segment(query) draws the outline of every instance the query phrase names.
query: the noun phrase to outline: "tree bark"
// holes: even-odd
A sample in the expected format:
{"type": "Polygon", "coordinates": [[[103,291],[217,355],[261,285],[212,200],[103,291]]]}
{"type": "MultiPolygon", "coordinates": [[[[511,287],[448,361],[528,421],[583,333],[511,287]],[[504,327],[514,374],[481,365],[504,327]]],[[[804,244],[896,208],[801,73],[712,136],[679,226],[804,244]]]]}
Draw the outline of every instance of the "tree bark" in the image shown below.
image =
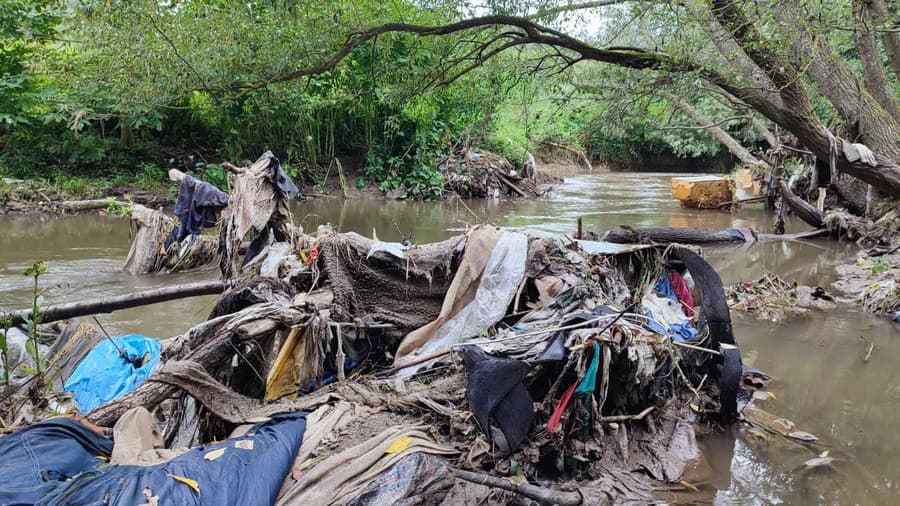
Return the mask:
{"type": "Polygon", "coordinates": [[[825,228],[825,215],[813,206],[792,193],[786,182],[779,181],[779,187],[784,201],[795,215],[808,224],[816,228],[825,228]]]}
{"type": "Polygon", "coordinates": [[[782,0],[772,11],[779,23],[781,32],[799,58],[808,75],[814,79],[818,88],[829,100],[836,110],[848,125],[858,127],[862,141],[874,151],[893,161],[900,160],[900,123],[885,110],[834,51],[828,42],[816,31],[811,29],[798,0],[782,0]]]}
{"type": "Polygon", "coordinates": [[[885,30],[881,32],[881,37],[884,48],[887,55],[889,64],[896,78],[900,80],[900,30],[900,24],[896,21],[888,25],[886,25],[891,16],[886,4],[883,0],[865,0],[872,16],[873,22],[879,25],[885,30]]]}
{"type": "MultiPolygon", "coordinates": [[[[225,284],[221,281],[205,281],[162,288],[129,294],[61,304],[45,307],[40,312],[40,323],[48,323],[75,317],[101,313],[108,313],[112,311],[201,295],[207,295],[221,293],[225,288],[225,284]]],[[[19,325],[32,317],[32,309],[16,311],[2,315],[1,319],[12,318],[12,325],[19,325]]]]}
{"type": "Polygon", "coordinates": [[[737,229],[718,229],[663,227],[657,228],[627,228],[619,227],[609,231],[604,235],[603,240],[614,243],[625,244],[648,243],[646,242],[665,243],[701,244],[713,243],[748,242],[748,238],[753,239],[755,232],[750,229],[745,233],[737,229]]]}
{"type": "Polygon", "coordinates": [[[873,29],[873,16],[870,10],[870,2],[866,0],[853,0],[853,14],[856,42],[862,66],[867,88],[878,103],[895,119],[900,121],[900,109],[892,86],[888,80],[876,42],[875,33],[873,29]]]}

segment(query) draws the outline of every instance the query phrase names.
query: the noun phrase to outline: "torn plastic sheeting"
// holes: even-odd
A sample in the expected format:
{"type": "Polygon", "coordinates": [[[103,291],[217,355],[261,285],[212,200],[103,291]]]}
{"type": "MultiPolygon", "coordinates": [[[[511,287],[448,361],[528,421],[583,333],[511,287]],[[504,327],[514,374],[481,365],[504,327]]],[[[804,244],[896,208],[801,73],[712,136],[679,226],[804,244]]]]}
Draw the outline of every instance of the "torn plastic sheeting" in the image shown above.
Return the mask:
{"type": "Polygon", "coordinates": [[[439,504],[454,485],[456,480],[446,461],[425,453],[413,453],[400,460],[389,469],[367,485],[365,489],[349,503],[349,506],[392,506],[396,504],[439,504]]]}
{"type": "Polygon", "coordinates": [[[0,439],[0,504],[35,504],[69,479],[84,471],[95,468],[106,461],[113,449],[112,441],[99,434],[78,420],[66,417],[50,419],[21,429],[0,439]]]}
{"type": "MultiPolygon", "coordinates": [[[[437,320],[407,335],[398,349],[395,365],[402,365],[404,360],[412,359],[414,355],[424,356],[446,350],[462,340],[480,335],[483,331],[503,318],[524,277],[527,252],[527,236],[521,233],[501,231],[491,249],[489,246],[498,233],[493,227],[483,227],[473,233],[467,246],[463,259],[444,301],[441,313],[437,320]],[[465,306],[459,303],[469,298],[465,306]],[[408,353],[418,346],[415,353],[408,353]],[[478,269],[479,265],[484,265],[483,269],[478,269]]],[[[405,374],[413,373],[415,368],[407,368],[405,374]]]]}
{"type": "Polygon", "coordinates": [[[135,389],[160,366],[161,346],[157,340],[137,334],[131,334],[114,338],[104,340],[98,343],[77,367],[64,386],[64,390],[72,392],[82,412],[86,413],[103,404],[135,389]],[[125,360],[120,354],[120,349],[128,355],[129,361],[125,360]],[[136,367],[132,360],[142,360],[140,367],[136,367]]]}
{"type": "Polygon", "coordinates": [[[260,276],[279,279],[279,274],[280,266],[291,253],[291,244],[286,242],[277,242],[268,246],[268,250],[267,255],[262,262],[260,269],[260,276]]]}
{"type": "Polygon", "coordinates": [[[275,415],[271,420],[255,426],[244,436],[211,445],[197,447],[164,463],[153,466],[121,465],[89,470],[60,487],[37,503],[42,505],[71,504],[194,504],[207,505],[238,504],[242,505],[273,504],[301,444],[306,424],[305,413],[275,415]],[[226,450],[212,461],[204,458],[209,453],[221,449],[226,450]]]}
{"type": "Polygon", "coordinates": [[[406,259],[406,251],[412,247],[408,245],[400,242],[386,242],[379,240],[374,229],[373,230],[373,242],[367,254],[366,259],[370,258],[375,254],[379,252],[384,252],[401,259],[406,259]]]}

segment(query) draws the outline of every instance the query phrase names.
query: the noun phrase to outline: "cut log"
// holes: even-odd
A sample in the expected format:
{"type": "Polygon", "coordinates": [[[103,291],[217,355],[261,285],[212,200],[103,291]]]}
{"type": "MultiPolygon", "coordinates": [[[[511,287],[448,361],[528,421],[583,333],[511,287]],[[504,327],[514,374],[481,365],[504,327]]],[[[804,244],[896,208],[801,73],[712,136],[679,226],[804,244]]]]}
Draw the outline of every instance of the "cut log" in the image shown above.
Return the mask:
{"type": "Polygon", "coordinates": [[[825,214],[793,193],[792,192],[785,181],[779,181],[779,188],[784,201],[795,215],[808,224],[816,228],[823,228],[826,226],[825,219],[825,214]]]}
{"type": "Polygon", "coordinates": [[[728,181],[723,176],[695,176],[693,177],[678,177],[672,178],[672,196],[680,201],[683,207],[700,208],[716,208],[722,204],[734,200],[732,189],[728,181]]]}
{"type": "MultiPolygon", "coordinates": [[[[190,283],[122,295],[61,304],[46,307],[41,310],[41,323],[47,323],[80,316],[103,313],[107,313],[117,310],[202,295],[218,294],[224,291],[225,285],[221,280],[190,283]]],[[[19,325],[25,323],[26,318],[32,318],[32,309],[26,309],[1,315],[3,319],[12,318],[12,325],[19,325]]]]}
{"type": "Polygon", "coordinates": [[[602,239],[608,242],[623,244],[640,243],[675,243],[692,244],[752,242],[756,240],[757,233],[751,229],[717,229],[668,227],[654,228],[642,228],[620,227],[608,231],[602,239]]]}

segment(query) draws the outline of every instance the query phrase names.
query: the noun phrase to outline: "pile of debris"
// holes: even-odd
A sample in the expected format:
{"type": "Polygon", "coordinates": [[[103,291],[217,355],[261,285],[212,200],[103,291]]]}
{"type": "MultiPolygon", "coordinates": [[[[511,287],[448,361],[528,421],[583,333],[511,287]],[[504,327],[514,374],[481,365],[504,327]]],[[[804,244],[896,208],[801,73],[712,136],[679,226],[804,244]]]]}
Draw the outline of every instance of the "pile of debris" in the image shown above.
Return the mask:
{"type": "Polygon", "coordinates": [[[695,440],[695,426],[706,430],[736,421],[749,396],[743,394],[743,369],[721,280],[701,255],[684,247],[628,246],[558,237],[537,237],[484,224],[435,244],[389,243],[323,227],[312,235],[293,227],[280,210],[286,196],[263,169],[237,172],[225,219],[220,222],[220,267],[230,289],[218,300],[208,320],[178,336],[160,341],[138,336],[108,337],[88,323],[71,322],[48,351],[49,365],[39,379],[19,369],[3,399],[2,424],[11,434],[0,439],[3,461],[31,461],[28,472],[0,467],[0,503],[179,503],[193,501],[222,504],[386,504],[398,501],[440,503],[531,500],[541,504],[593,504],[650,500],[661,483],[695,491],[706,466],[695,440]],[[50,459],[24,450],[26,438],[32,448],[58,448],[50,459]],[[695,308],[689,293],[691,278],[703,304],[695,308]],[[71,417],[36,421],[65,412],[71,417]]]}
{"type": "Polygon", "coordinates": [[[533,157],[529,154],[521,174],[508,159],[485,150],[476,151],[468,146],[454,151],[439,164],[438,170],[443,173],[445,190],[467,198],[498,198],[502,195],[517,197],[541,197],[550,191],[550,185],[559,183],[559,179],[539,171],[535,165],[533,157]]]}
{"type": "Polygon", "coordinates": [[[835,298],[821,287],[811,287],[788,282],[774,274],[768,273],[756,281],[740,282],[726,288],[726,293],[731,309],[756,315],[757,318],[774,321],[781,321],[807,315],[812,311],[826,311],[836,307],[835,298]]]}
{"type": "Polygon", "coordinates": [[[851,296],[868,311],[876,314],[894,316],[900,314],[900,241],[896,241],[893,245],[873,248],[860,253],[856,263],[838,266],[837,271],[841,278],[835,282],[835,288],[851,296]]]}

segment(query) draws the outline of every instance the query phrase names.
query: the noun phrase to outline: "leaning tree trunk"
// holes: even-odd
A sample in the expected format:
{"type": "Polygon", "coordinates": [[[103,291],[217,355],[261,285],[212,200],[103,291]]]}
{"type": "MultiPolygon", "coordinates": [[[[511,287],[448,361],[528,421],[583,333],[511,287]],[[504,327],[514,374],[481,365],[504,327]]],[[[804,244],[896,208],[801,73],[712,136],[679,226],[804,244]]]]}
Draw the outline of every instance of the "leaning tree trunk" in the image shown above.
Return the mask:
{"type": "MultiPolygon", "coordinates": [[[[845,64],[827,57],[834,54],[829,48],[821,47],[823,40],[813,37],[812,42],[820,45],[813,48],[806,46],[810,42],[807,29],[797,28],[798,33],[788,35],[811,63],[809,72],[821,87],[825,82],[823,93],[841,104],[842,111],[851,117],[847,104],[839,100],[848,96],[851,102],[878,111],[875,116],[885,120],[881,121],[869,117],[865,120],[869,138],[876,150],[876,162],[873,167],[861,161],[850,162],[841,154],[844,140],[834,137],[823,123],[818,119],[802,83],[802,75],[793,64],[781,55],[775,45],[763,35],[743,13],[739,4],[730,0],[712,0],[711,12],[719,26],[739,47],[742,52],[770,77],[778,92],[776,100],[770,91],[736,84],[717,76],[711,76],[714,83],[750,105],[771,120],[789,131],[819,159],[835,163],[836,169],[858,178],[893,196],[900,196],[900,156],[892,156],[891,144],[896,146],[899,130],[895,121],[886,114],[868,93],[859,94],[852,73],[847,80],[845,64]],[[830,63],[837,65],[832,76],[830,63]]],[[[720,51],[728,50],[728,46],[719,44],[720,51]]]]}
{"type": "Polygon", "coordinates": [[[863,141],[874,151],[895,162],[900,160],[900,122],[886,111],[834,51],[830,45],[818,32],[811,29],[798,0],[782,0],[772,11],[780,25],[781,31],[793,50],[800,58],[802,64],[809,76],[813,78],[818,88],[828,99],[848,125],[857,125],[863,141]]]}
{"type": "Polygon", "coordinates": [[[865,0],[853,0],[853,17],[856,41],[866,83],[866,87],[879,104],[895,119],[900,121],[900,110],[894,90],[887,77],[876,42],[875,32],[872,25],[875,24],[869,1],[865,0]]]}
{"type": "Polygon", "coordinates": [[[702,128],[710,133],[718,140],[736,157],[744,164],[750,166],[760,166],[771,169],[768,163],[764,162],[752,154],[739,142],[713,121],[708,118],[695,108],[679,97],[670,93],[660,92],[664,97],[671,101],[702,128]]]}
{"type": "Polygon", "coordinates": [[[795,215],[808,224],[816,228],[822,228],[826,226],[825,219],[825,214],[793,193],[788,186],[783,180],[779,182],[779,188],[782,195],[783,201],[795,215]]]}
{"type": "MultiPolygon", "coordinates": [[[[900,79],[900,22],[894,20],[891,24],[884,27],[885,29],[880,32],[883,45],[888,58],[889,65],[894,73],[896,79],[900,79]]],[[[887,6],[883,0],[864,0],[872,16],[873,22],[878,25],[884,25],[891,19],[891,15],[888,10],[887,6]]]]}

